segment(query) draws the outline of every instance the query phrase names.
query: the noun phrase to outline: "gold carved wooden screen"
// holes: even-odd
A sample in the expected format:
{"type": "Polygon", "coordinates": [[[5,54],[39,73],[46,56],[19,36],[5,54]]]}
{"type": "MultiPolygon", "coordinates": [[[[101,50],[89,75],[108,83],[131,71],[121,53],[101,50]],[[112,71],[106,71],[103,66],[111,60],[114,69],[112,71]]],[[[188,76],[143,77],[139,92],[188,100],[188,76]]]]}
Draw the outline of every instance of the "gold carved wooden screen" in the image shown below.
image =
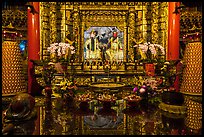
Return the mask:
{"type": "Polygon", "coordinates": [[[54,42],[59,41],[64,42],[67,35],[67,31],[69,30],[76,43],[76,62],[84,62],[84,55],[83,57],[84,50],[84,32],[90,28],[94,26],[99,27],[115,27],[119,30],[124,33],[124,59],[123,57],[124,62],[135,62],[134,56],[134,41],[139,42],[141,38],[145,42],[149,42],[159,44],[166,48],[167,43],[168,19],[168,2],[41,2],[41,9],[40,7],[41,15],[41,55],[42,59],[49,55],[46,50],[49,45],[54,42]],[[66,27],[71,26],[70,30],[66,27]]]}
{"type": "MultiPolygon", "coordinates": [[[[121,32],[123,32],[123,38],[124,46],[123,50],[124,56],[123,60],[126,60],[126,56],[127,48],[126,49],[127,43],[127,22],[126,24],[127,16],[127,11],[115,11],[91,10],[82,10],[80,11],[81,25],[80,42],[80,53],[83,53],[84,45],[85,41],[84,36],[84,31],[85,31],[91,28],[89,27],[102,27],[100,28],[107,27],[116,27],[121,32]]],[[[81,61],[83,61],[84,60],[84,56],[81,56],[81,61]]]]}
{"type": "MultiPolygon", "coordinates": [[[[84,31],[88,30],[91,27],[115,27],[120,30],[119,31],[123,32],[123,41],[124,45],[123,52],[123,61],[126,62],[132,62],[134,61],[133,44],[132,46],[133,40],[134,37],[135,39],[136,25],[136,19],[138,14],[137,13],[138,11],[142,11],[142,2],[83,2],[79,3],[73,3],[74,14],[74,18],[73,23],[73,27],[75,23],[76,24],[80,26],[79,29],[78,43],[80,47],[78,51],[79,59],[80,63],[84,61],[84,57],[82,53],[83,53],[84,47],[84,31]]],[[[143,30],[139,30],[140,32],[143,30]]],[[[140,26],[139,29],[141,28],[140,26]]]]}
{"type": "Polygon", "coordinates": [[[84,48],[84,31],[88,30],[89,28],[94,26],[99,27],[117,27],[124,35],[124,59],[123,57],[124,62],[135,62],[135,55],[133,47],[136,41],[139,42],[142,38],[144,42],[149,42],[159,44],[161,44],[165,49],[167,44],[168,21],[168,3],[166,2],[73,2],[73,3],[69,2],[65,4],[70,8],[68,9],[73,9],[72,15],[73,19],[73,26],[74,30],[73,35],[79,33],[77,39],[78,49],[77,54],[79,58],[79,62],[83,62],[84,60],[83,52],[84,48]],[[79,32],[75,32],[76,29],[79,32]]]}

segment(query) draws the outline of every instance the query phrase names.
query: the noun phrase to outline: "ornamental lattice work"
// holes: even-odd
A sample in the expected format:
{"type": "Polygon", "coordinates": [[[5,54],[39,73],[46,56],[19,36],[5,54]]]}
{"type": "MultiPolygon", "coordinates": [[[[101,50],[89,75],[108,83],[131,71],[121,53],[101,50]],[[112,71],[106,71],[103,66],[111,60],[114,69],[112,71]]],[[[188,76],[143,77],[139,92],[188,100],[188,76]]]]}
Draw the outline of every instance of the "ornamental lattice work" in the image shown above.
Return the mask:
{"type": "Polygon", "coordinates": [[[180,37],[182,37],[186,35],[187,34],[193,33],[197,32],[202,33],[202,12],[196,11],[183,11],[179,14],[181,14],[180,19],[180,37]]]}
{"type": "Polygon", "coordinates": [[[18,28],[27,28],[27,11],[17,10],[2,10],[2,26],[7,26],[11,23],[13,26],[13,27],[18,28]]]}
{"type": "Polygon", "coordinates": [[[12,26],[16,29],[18,33],[22,34],[22,39],[26,39],[27,35],[27,11],[15,9],[10,9],[6,10],[2,10],[2,26],[4,27],[10,25],[8,24],[12,24],[12,26]]]}

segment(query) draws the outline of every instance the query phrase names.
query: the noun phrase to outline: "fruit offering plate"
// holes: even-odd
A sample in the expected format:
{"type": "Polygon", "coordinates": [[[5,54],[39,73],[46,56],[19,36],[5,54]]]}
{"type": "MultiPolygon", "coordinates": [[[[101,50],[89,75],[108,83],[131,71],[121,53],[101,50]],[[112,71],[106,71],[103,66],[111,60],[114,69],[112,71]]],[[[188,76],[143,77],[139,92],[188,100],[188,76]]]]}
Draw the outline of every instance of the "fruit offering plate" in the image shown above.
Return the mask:
{"type": "Polygon", "coordinates": [[[132,94],[133,95],[129,95],[125,97],[124,96],[124,100],[127,100],[129,102],[138,102],[143,99],[139,96],[132,94]]]}
{"type": "Polygon", "coordinates": [[[109,103],[114,102],[117,100],[115,99],[116,100],[108,99],[99,99],[98,97],[98,100],[104,103],[106,103],[111,102],[109,103]]]}
{"type": "Polygon", "coordinates": [[[117,98],[113,95],[109,95],[107,94],[105,95],[104,93],[103,95],[99,95],[99,97],[97,99],[102,102],[115,102],[117,98]]]}
{"type": "Polygon", "coordinates": [[[80,102],[88,102],[92,100],[94,98],[92,94],[88,93],[86,94],[81,94],[77,95],[75,99],[80,102]]]}

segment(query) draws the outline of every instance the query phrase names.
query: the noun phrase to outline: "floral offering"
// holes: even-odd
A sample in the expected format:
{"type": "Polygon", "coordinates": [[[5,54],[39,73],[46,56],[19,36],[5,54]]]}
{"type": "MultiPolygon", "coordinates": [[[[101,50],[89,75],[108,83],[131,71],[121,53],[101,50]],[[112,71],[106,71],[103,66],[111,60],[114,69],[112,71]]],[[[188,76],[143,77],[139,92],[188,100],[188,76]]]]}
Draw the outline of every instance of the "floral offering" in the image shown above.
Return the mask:
{"type": "Polygon", "coordinates": [[[140,59],[144,61],[150,62],[154,62],[155,60],[155,62],[159,59],[161,55],[165,55],[164,47],[160,46],[162,45],[156,44],[152,44],[149,42],[146,43],[133,46],[139,49],[138,50],[138,51],[141,57],[140,59]]]}
{"type": "Polygon", "coordinates": [[[74,82],[67,78],[63,78],[63,79],[60,83],[60,84],[54,86],[53,89],[55,92],[55,93],[60,94],[61,94],[61,95],[63,99],[63,95],[67,93],[71,95],[69,96],[73,96],[74,95],[74,91],[78,89],[74,82]]]}
{"type": "Polygon", "coordinates": [[[141,97],[134,94],[132,94],[130,95],[125,97],[124,99],[125,99],[131,102],[139,102],[141,99],[141,97]]]}
{"type": "Polygon", "coordinates": [[[59,43],[54,43],[49,45],[51,46],[47,48],[47,51],[50,52],[50,58],[53,59],[57,59],[57,58],[64,61],[69,61],[72,54],[73,55],[75,53],[75,49],[74,46],[71,45],[67,43],[63,43],[61,42],[59,43]]]}
{"type": "Polygon", "coordinates": [[[141,76],[137,77],[139,78],[135,78],[137,79],[135,85],[136,85],[133,89],[133,94],[135,94],[139,96],[143,96],[145,92],[146,93],[147,93],[151,95],[152,96],[156,95],[159,90],[158,91],[158,87],[163,83],[163,78],[155,78],[157,79],[150,77],[151,78],[146,78],[146,79],[141,76]]]}

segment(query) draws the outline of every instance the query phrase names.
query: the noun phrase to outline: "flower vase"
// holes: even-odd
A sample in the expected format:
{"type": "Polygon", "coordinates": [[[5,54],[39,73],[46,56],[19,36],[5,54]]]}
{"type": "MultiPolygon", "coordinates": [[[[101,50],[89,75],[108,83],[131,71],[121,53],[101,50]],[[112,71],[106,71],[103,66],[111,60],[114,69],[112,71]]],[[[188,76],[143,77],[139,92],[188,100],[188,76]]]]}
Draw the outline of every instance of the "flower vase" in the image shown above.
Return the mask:
{"type": "Polygon", "coordinates": [[[147,76],[154,76],[155,74],[155,65],[152,63],[145,63],[145,72],[147,76]]]}

